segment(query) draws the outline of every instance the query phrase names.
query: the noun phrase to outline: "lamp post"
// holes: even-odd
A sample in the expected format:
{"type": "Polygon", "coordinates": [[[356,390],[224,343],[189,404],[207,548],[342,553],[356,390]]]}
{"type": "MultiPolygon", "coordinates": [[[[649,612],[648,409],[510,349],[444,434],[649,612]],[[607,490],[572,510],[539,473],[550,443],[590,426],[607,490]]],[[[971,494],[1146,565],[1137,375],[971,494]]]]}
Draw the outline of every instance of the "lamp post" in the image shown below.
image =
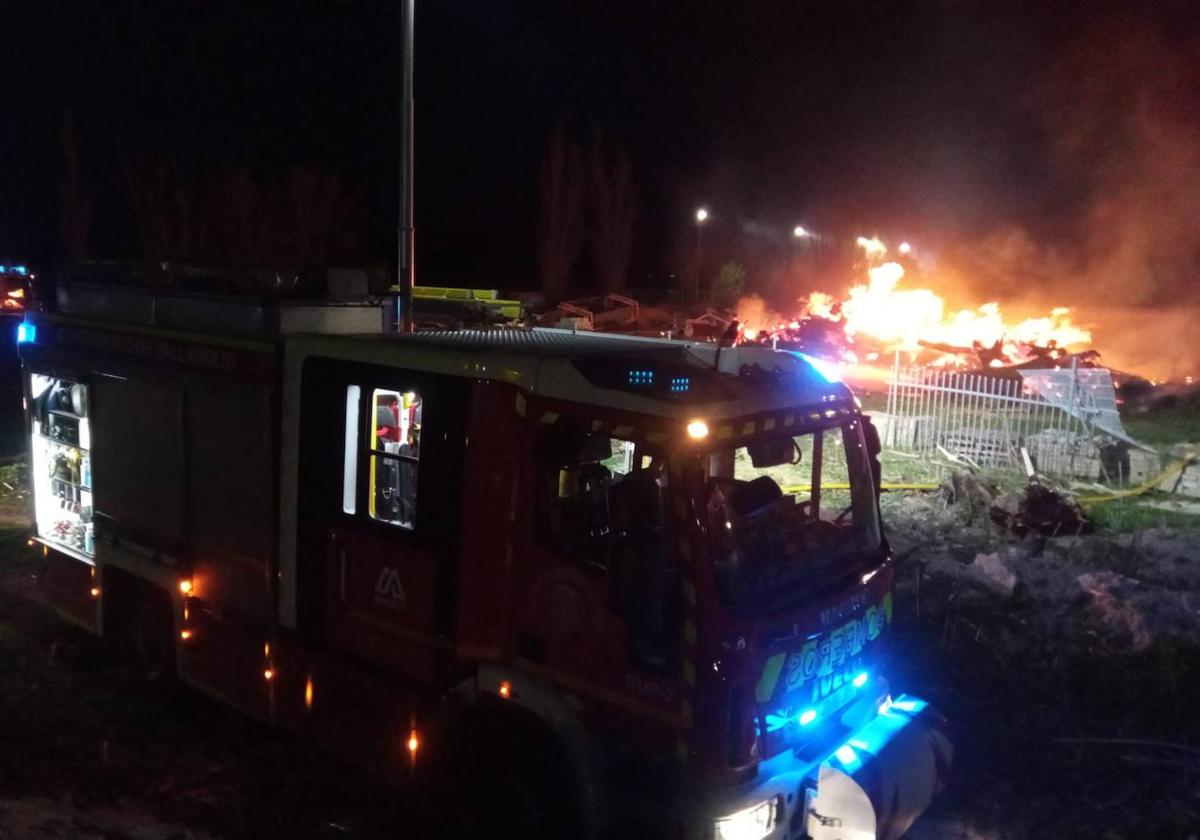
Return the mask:
{"type": "Polygon", "coordinates": [[[703,225],[709,215],[707,208],[701,207],[696,210],[695,216],[697,233],[696,262],[694,290],[692,296],[694,300],[699,298],[702,273],[701,267],[702,251],[702,235],[703,225]]]}
{"type": "Polygon", "coordinates": [[[413,87],[415,0],[401,0],[402,77],[402,93],[400,113],[400,175],[401,181],[398,232],[398,259],[397,330],[402,333],[411,332],[413,327],[412,309],[415,280],[414,247],[414,204],[413,200],[414,178],[414,110],[413,87]]]}

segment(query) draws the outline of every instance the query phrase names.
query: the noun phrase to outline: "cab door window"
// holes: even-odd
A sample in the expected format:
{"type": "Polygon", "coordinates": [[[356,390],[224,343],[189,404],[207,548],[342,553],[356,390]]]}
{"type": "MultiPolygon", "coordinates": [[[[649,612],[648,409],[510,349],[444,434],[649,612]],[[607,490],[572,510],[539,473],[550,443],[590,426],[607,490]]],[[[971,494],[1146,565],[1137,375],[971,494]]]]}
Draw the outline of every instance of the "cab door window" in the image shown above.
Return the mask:
{"type": "Polygon", "coordinates": [[[540,442],[538,504],[543,536],[565,560],[582,562],[599,574],[606,574],[610,609],[628,622],[631,661],[642,668],[669,672],[676,658],[678,605],[676,601],[677,577],[666,506],[667,478],[663,454],[633,441],[590,433],[567,421],[559,429],[547,430],[540,442]]]}
{"type": "Polygon", "coordinates": [[[422,399],[417,392],[375,388],[367,410],[367,426],[369,483],[368,492],[369,514],[374,519],[411,530],[415,527],[417,518],[418,468],[421,447],[422,399]]]}

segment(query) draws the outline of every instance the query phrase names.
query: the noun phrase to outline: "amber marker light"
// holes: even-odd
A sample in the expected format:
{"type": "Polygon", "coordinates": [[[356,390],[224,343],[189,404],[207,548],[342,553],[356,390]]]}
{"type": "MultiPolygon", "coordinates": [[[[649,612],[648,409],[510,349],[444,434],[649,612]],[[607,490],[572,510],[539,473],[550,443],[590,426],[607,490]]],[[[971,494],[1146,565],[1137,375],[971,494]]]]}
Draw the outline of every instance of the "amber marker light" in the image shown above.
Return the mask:
{"type": "Polygon", "coordinates": [[[709,433],[708,425],[704,420],[696,419],[688,423],[687,428],[687,432],[689,437],[694,440],[700,440],[706,438],[709,433]]]}
{"type": "Polygon", "coordinates": [[[267,668],[269,669],[264,670],[263,675],[264,679],[268,681],[272,680],[275,675],[273,669],[267,668]]]}
{"type": "Polygon", "coordinates": [[[413,729],[410,732],[406,745],[408,751],[411,757],[415,758],[420,745],[417,730],[413,729]]]}
{"type": "Polygon", "coordinates": [[[185,641],[189,640],[192,636],[192,631],[185,629],[180,632],[180,638],[185,641]]]}
{"type": "Polygon", "coordinates": [[[193,582],[189,579],[184,579],[179,582],[179,591],[184,595],[190,595],[193,591],[193,582]]]}
{"type": "Polygon", "coordinates": [[[499,696],[505,699],[509,699],[511,696],[511,685],[509,681],[505,680],[499,684],[499,696]]]}

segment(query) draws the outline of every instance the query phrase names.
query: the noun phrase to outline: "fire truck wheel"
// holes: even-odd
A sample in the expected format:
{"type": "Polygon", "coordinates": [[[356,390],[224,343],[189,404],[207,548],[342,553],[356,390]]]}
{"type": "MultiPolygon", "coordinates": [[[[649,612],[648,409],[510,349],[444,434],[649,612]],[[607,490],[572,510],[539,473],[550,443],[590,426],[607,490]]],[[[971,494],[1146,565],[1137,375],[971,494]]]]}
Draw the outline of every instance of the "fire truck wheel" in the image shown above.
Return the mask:
{"type": "Polygon", "coordinates": [[[448,758],[443,792],[449,799],[447,813],[455,816],[454,835],[463,840],[489,840],[502,836],[545,838],[549,840],[577,840],[583,834],[574,770],[565,753],[539,722],[521,712],[495,709],[489,704],[468,714],[457,727],[448,758]]]}
{"type": "Polygon", "coordinates": [[[104,613],[104,638],[110,650],[117,659],[133,666],[152,679],[170,683],[176,673],[174,635],[174,613],[170,596],[158,587],[128,575],[110,572],[106,575],[104,613]]]}

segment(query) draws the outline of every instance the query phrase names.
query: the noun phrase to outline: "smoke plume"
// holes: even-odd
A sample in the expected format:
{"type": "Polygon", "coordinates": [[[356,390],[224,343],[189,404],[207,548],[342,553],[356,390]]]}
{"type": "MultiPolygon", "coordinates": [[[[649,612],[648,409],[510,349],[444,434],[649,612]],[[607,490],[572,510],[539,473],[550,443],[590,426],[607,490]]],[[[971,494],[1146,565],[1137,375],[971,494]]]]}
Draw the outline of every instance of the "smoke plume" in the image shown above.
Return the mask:
{"type": "Polygon", "coordinates": [[[1200,300],[1196,294],[1200,253],[1200,88],[1200,41],[1178,42],[1159,31],[1116,32],[1110,29],[1089,31],[1070,48],[1026,103],[1043,127],[1051,156],[1044,220],[1037,238],[1018,226],[1002,228],[978,242],[944,250],[939,270],[961,289],[1004,302],[1007,312],[1025,304],[1034,310],[1069,304],[1077,322],[1092,326],[1096,346],[1108,365],[1159,377],[1200,372],[1200,300]]]}

